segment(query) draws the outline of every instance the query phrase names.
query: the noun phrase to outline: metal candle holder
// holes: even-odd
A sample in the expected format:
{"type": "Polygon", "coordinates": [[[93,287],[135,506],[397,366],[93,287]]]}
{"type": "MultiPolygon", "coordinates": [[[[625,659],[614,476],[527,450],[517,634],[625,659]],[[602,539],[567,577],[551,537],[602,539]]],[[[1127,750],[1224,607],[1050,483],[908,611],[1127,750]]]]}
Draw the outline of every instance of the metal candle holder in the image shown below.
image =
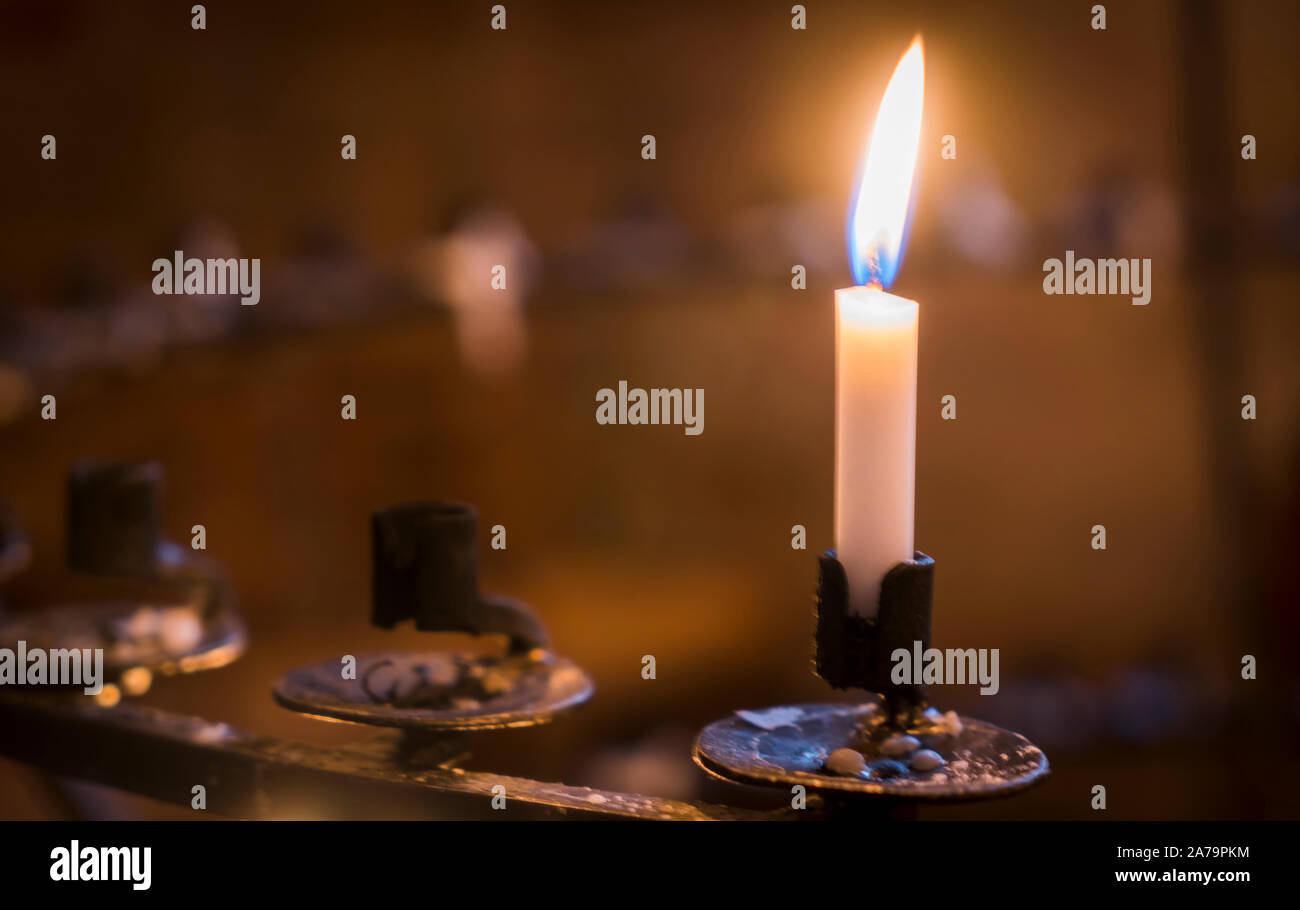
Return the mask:
{"type": "Polygon", "coordinates": [[[911,652],[914,642],[920,642],[923,653],[930,644],[934,559],[918,551],[912,560],[895,564],[883,578],[877,615],[868,619],[850,611],[847,573],[832,550],[820,555],[816,613],[815,672],[835,689],[862,689],[883,694],[889,727],[908,732],[928,726],[924,712],[929,707],[927,687],[923,684],[895,684],[891,677],[891,656],[899,647],[911,652]]]}
{"type": "Polygon", "coordinates": [[[894,651],[929,648],[935,560],[922,553],[889,569],[882,581],[878,612],[873,618],[851,613],[848,576],[832,550],[819,556],[814,671],[834,689],[866,689],[868,698],[853,705],[793,705],[752,712],[741,712],[703,728],[695,744],[695,762],[713,776],[736,783],[789,787],[798,785],[830,795],[853,794],[915,800],[970,799],[1008,794],[1029,786],[1048,774],[1047,757],[1024,737],[977,719],[931,708],[926,685],[892,681],[894,651]],[[915,747],[937,752],[942,765],[920,771],[903,763],[883,745],[890,740],[905,744],[901,737],[915,737],[915,747]],[[849,748],[862,754],[866,768],[857,773],[834,773],[825,765],[830,753],[849,748]]]}
{"type": "Polygon", "coordinates": [[[394,651],[358,656],[355,677],[341,678],[337,657],[290,671],[275,684],[274,697],[285,708],[314,716],[400,729],[423,749],[435,743],[450,748],[458,732],[531,726],[549,722],[554,716],[587,700],[595,689],[590,677],[573,662],[548,651],[549,636],[542,622],[526,604],[511,598],[480,594],[477,579],[477,514],[471,506],[444,502],[411,502],[380,509],[372,516],[372,624],[387,630],[410,618],[421,631],[467,633],[472,636],[501,635],[507,639],[506,654],[492,666],[511,669],[511,685],[485,701],[463,699],[452,704],[406,703],[374,688],[372,677],[401,666],[418,675],[455,659],[455,651],[394,651]]]}
{"type": "MultiPolygon", "coordinates": [[[[142,679],[218,668],[236,660],[246,647],[247,633],[232,589],[219,566],[203,554],[163,537],[163,469],[157,462],[102,462],[85,460],[70,467],[66,485],[66,565],[76,573],[137,583],[151,595],[159,595],[161,587],[183,612],[191,610],[198,634],[177,644],[147,634],[137,642],[121,637],[131,627],[123,621],[138,610],[154,611],[154,605],[129,598],[74,604],[0,617],[0,641],[26,639],[58,645],[70,641],[104,649],[105,683],[118,684],[129,671],[148,670],[142,679]]],[[[5,519],[1,527],[0,578],[27,565],[31,544],[12,519],[5,519]]]]}

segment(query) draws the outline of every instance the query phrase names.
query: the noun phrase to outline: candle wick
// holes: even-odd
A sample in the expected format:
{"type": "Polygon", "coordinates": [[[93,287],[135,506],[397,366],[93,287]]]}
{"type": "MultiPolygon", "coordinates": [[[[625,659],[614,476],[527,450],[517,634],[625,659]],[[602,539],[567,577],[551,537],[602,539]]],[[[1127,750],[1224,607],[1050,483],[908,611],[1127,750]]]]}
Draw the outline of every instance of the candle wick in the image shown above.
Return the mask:
{"type": "Polygon", "coordinates": [[[863,283],[866,288],[884,291],[883,280],[883,273],[881,257],[881,244],[878,242],[873,244],[868,248],[865,263],[867,280],[863,283]]]}

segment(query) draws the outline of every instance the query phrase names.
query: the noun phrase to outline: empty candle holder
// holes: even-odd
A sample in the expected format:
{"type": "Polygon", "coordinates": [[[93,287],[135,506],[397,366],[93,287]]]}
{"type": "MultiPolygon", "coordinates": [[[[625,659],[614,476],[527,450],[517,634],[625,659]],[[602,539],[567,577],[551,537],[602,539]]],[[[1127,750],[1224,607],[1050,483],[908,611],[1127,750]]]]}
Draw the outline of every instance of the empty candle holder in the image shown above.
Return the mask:
{"type": "Polygon", "coordinates": [[[414,502],[379,509],[372,517],[372,596],[369,614],[373,625],[387,630],[408,619],[421,631],[504,637],[506,645],[502,655],[452,648],[381,652],[357,656],[348,673],[337,656],[289,672],[276,683],[273,696],[283,707],[313,716],[400,729],[424,752],[431,743],[455,740],[455,733],[538,725],[587,700],[595,689],[591,679],[576,663],[552,653],[544,624],[526,604],[511,598],[479,593],[477,577],[477,514],[471,506],[444,502],[414,502]]]}
{"type": "MultiPolygon", "coordinates": [[[[235,661],[246,647],[247,631],[232,588],[221,568],[203,554],[164,537],[162,496],[164,471],[156,462],[111,463],[86,460],[77,463],[68,470],[66,489],[66,565],[72,572],[101,580],[103,591],[95,590],[93,597],[0,616],[0,642],[23,641],[28,647],[53,649],[84,648],[102,650],[105,688],[116,694],[139,695],[148,690],[154,677],[215,669],[235,661]]],[[[26,566],[31,545],[13,518],[0,521],[0,579],[26,566]]]]}
{"type": "Polygon", "coordinates": [[[913,678],[895,681],[893,656],[901,649],[909,654],[929,649],[935,561],[921,552],[891,568],[882,581],[877,615],[859,616],[849,609],[849,580],[834,551],[819,556],[814,657],[814,671],[834,689],[865,690],[865,697],[851,704],[804,704],[737,712],[704,728],[696,739],[694,761],[711,775],[729,782],[790,788],[799,785],[829,797],[872,796],[906,800],[961,800],[1006,795],[1028,787],[1048,774],[1047,756],[1023,736],[986,722],[931,706],[927,687],[913,678]]]}

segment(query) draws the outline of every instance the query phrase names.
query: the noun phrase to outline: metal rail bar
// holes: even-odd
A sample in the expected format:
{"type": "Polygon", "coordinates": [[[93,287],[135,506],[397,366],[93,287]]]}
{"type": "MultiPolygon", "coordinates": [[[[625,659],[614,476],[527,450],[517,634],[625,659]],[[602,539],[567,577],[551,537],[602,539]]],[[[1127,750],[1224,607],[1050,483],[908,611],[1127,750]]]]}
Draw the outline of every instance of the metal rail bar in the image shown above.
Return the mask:
{"type": "Polygon", "coordinates": [[[78,702],[79,696],[0,693],[0,754],[57,774],[83,779],[179,805],[190,807],[195,784],[205,786],[208,811],[221,816],[262,820],[296,818],[349,819],[513,819],[546,818],[680,820],[768,820],[822,817],[815,799],[806,810],[759,811],[584,788],[444,766],[414,767],[403,755],[403,737],[391,733],[368,743],[328,748],[254,735],[223,724],[125,703],[107,709],[78,702]],[[504,787],[505,809],[491,808],[497,787],[504,787]]]}

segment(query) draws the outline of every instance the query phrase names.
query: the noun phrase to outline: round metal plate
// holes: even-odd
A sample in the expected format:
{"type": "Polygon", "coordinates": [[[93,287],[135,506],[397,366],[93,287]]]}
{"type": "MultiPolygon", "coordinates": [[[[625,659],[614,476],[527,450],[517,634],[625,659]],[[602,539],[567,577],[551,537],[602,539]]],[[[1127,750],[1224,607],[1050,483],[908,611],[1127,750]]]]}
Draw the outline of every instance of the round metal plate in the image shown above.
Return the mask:
{"type": "Polygon", "coordinates": [[[945,766],[929,772],[909,771],[906,775],[887,779],[839,776],[823,772],[824,759],[835,749],[854,746],[860,727],[872,721],[880,709],[878,701],[858,705],[808,704],[753,713],[775,719],[768,730],[736,714],[709,725],[699,734],[694,751],[695,763],[715,777],[738,783],[789,787],[799,783],[811,790],[929,800],[974,799],[1005,795],[1026,787],[1048,775],[1048,762],[1044,753],[1022,736],[977,719],[961,716],[963,728],[959,735],[933,734],[919,736],[924,748],[933,749],[945,759],[945,766]]]}
{"type": "Polygon", "coordinates": [[[63,605],[20,614],[0,625],[0,642],[26,641],[28,647],[103,649],[105,672],[110,681],[130,669],[144,668],[161,675],[183,674],[222,667],[238,659],[246,645],[246,631],[239,615],[229,610],[204,618],[196,610],[197,636],[194,642],[173,649],[153,636],[139,641],[117,639],[105,632],[106,628],[140,611],[156,608],[132,602],[120,603],[107,602],[63,605]]]}
{"type": "MultiPolygon", "coordinates": [[[[273,693],[275,700],[283,707],[305,714],[358,723],[415,730],[438,731],[499,729],[530,726],[550,722],[556,714],[585,702],[594,691],[594,683],[584,671],[568,659],[556,657],[552,663],[539,665],[521,677],[514,687],[475,708],[406,708],[375,702],[362,689],[361,682],[370,666],[381,660],[418,658],[421,654],[410,652],[384,652],[357,657],[357,679],[341,679],[339,658],[335,658],[289,672],[276,683],[273,693]]],[[[440,652],[428,652],[431,657],[440,652]]]]}

